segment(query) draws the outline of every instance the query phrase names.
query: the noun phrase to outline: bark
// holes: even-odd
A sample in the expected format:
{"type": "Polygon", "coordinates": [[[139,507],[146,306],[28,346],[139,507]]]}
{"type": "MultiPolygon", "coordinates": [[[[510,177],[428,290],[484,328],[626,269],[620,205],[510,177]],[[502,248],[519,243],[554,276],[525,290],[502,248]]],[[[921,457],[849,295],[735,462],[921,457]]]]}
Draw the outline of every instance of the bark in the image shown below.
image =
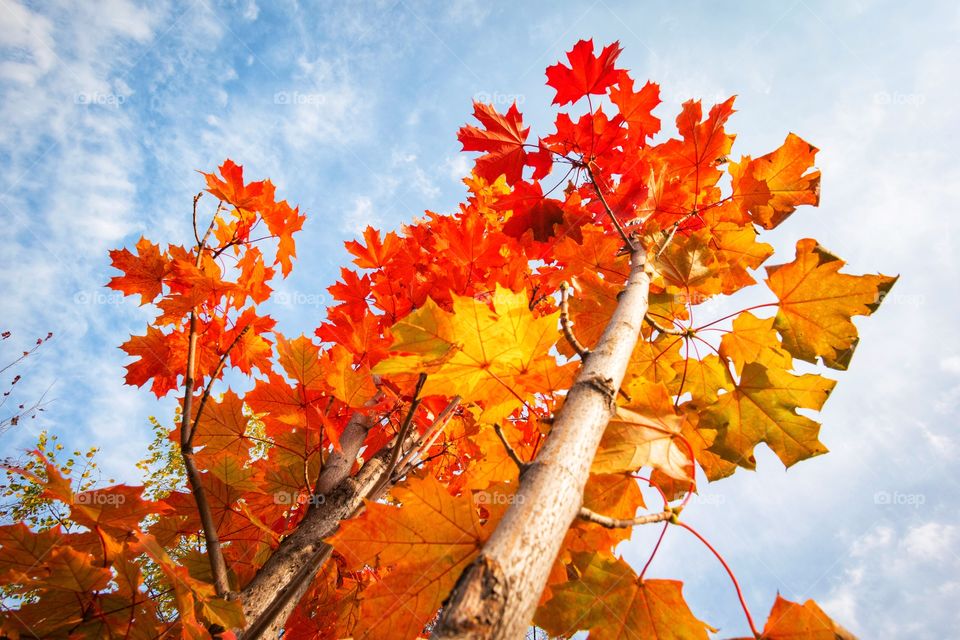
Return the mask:
{"type": "MultiPolygon", "coordinates": [[[[244,640],[259,638],[277,638],[290,614],[309,589],[317,573],[331,554],[332,548],[322,541],[335,532],[341,522],[352,517],[362,508],[364,499],[377,500],[393,486],[395,441],[385,446],[372,457],[353,475],[349,474],[372,423],[367,419],[350,421],[341,437],[341,451],[332,455],[318,482],[318,487],[333,486],[331,490],[312,506],[296,530],[284,540],[240,594],[247,626],[240,637],[244,640]]],[[[419,435],[415,431],[407,435],[400,450],[410,452],[421,444],[419,435]]]]}
{"type": "Polygon", "coordinates": [[[477,558],[461,575],[447,602],[432,636],[437,639],[482,639],[513,640],[524,637],[566,533],[581,508],[583,493],[593,459],[604,431],[615,410],[615,400],[641,329],[648,302],[649,278],[644,269],[645,252],[642,248],[633,252],[630,276],[616,308],[598,344],[590,352],[553,423],[552,428],[539,455],[523,472],[515,499],[477,558]]]}
{"type": "Polygon", "coordinates": [[[309,588],[315,575],[329,555],[329,546],[322,543],[323,539],[333,533],[340,521],[348,517],[360,504],[375,482],[379,481],[385,467],[384,456],[372,459],[355,479],[348,476],[372,425],[371,418],[358,412],[348,422],[340,439],[340,448],[331,454],[317,481],[313,499],[306,515],[295,532],[285,539],[239,595],[248,625],[244,638],[276,638],[293,609],[309,588]],[[272,620],[265,624],[260,620],[269,608],[272,620]]]}

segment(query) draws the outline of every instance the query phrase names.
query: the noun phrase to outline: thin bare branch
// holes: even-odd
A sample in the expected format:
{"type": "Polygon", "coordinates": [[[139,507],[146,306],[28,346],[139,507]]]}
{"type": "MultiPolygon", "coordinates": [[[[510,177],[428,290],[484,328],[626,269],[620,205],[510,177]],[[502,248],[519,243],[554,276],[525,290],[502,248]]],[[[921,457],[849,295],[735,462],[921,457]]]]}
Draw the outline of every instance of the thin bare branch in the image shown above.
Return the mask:
{"type": "Polygon", "coordinates": [[[599,525],[609,529],[620,528],[627,528],[635,526],[660,522],[670,521],[674,518],[676,514],[670,510],[629,519],[620,519],[602,515],[595,512],[585,507],[581,507],[578,516],[579,518],[599,525]]]}
{"type": "Polygon", "coordinates": [[[582,360],[589,354],[589,350],[580,343],[575,336],[570,325],[568,303],[568,284],[564,282],[560,284],[561,301],[560,302],[560,320],[563,333],[570,346],[575,350],[582,360]]]}
{"type": "Polygon", "coordinates": [[[418,380],[414,390],[410,406],[403,422],[400,427],[387,469],[381,480],[374,489],[372,493],[379,493],[383,491],[390,482],[401,456],[402,450],[412,427],[414,423],[414,416],[421,403],[420,394],[427,378],[427,374],[423,373],[418,375],[418,380]]]}
{"type": "Polygon", "coordinates": [[[442,433],[449,419],[462,401],[460,396],[454,396],[445,408],[437,417],[421,439],[419,444],[411,448],[410,452],[403,457],[397,465],[394,475],[395,479],[401,477],[406,474],[413,464],[416,459],[431,448],[442,433]]]}
{"type": "Polygon", "coordinates": [[[664,334],[679,336],[685,335],[687,331],[676,327],[666,327],[660,324],[649,312],[644,318],[645,321],[656,330],[664,334]]]}
{"type": "Polygon", "coordinates": [[[605,210],[609,216],[624,243],[631,253],[636,252],[636,247],[633,241],[627,233],[607,202],[593,173],[588,161],[584,167],[597,195],[605,210]]]}
{"type": "Polygon", "coordinates": [[[206,386],[199,402],[197,412],[187,437],[188,444],[192,447],[193,438],[195,434],[200,418],[211,393],[213,383],[221,373],[230,352],[250,329],[250,325],[246,325],[237,335],[222,355],[210,378],[210,382],[206,386]]]}
{"type": "Polygon", "coordinates": [[[529,463],[523,461],[516,452],[505,436],[498,422],[493,424],[494,430],[504,447],[508,455],[517,466],[521,474],[529,465],[529,463]]]}
{"type": "MultiPolygon", "coordinates": [[[[188,481],[197,507],[202,526],[216,592],[220,597],[226,597],[229,592],[229,585],[226,565],[222,552],[211,509],[202,484],[200,474],[195,462],[192,446],[193,425],[192,420],[198,335],[197,326],[197,312],[194,308],[190,313],[189,320],[188,347],[182,408],[180,448],[188,481]]],[[[202,262],[203,251],[218,215],[215,214],[203,237],[198,240],[195,264],[199,269],[202,262]]],[[[222,207],[222,203],[218,205],[217,214],[222,207]]]]}

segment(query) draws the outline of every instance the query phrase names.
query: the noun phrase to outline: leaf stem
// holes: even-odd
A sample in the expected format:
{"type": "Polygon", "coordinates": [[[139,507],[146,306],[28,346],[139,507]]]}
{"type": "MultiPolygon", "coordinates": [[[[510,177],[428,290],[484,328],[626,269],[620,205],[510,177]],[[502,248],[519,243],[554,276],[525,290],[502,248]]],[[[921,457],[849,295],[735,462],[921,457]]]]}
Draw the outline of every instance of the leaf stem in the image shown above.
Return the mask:
{"type": "Polygon", "coordinates": [[[691,526],[684,522],[678,520],[673,523],[690,532],[702,542],[714,555],[719,561],[729,576],[734,585],[739,600],[752,633],[755,638],[760,638],[761,634],[757,630],[747,605],[740,586],[734,574],[721,554],[697,531],[691,526]]]}

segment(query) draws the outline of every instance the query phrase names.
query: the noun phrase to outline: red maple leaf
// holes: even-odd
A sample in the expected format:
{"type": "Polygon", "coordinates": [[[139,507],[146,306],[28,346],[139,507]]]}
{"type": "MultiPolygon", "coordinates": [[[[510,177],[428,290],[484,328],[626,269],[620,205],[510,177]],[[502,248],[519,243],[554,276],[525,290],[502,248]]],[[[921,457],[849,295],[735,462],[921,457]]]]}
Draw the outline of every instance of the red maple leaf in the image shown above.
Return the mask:
{"type": "Polygon", "coordinates": [[[557,94],[552,103],[562,106],[568,103],[573,103],[590,94],[603,95],[607,88],[617,82],[619,71],[613,66],[622,49],[617,41],[604,48],[599,56],[594,56],[594,45],[592,39],[589,40],[580,40],[567,55],[571,67],[558,63],[547,68],[546,72],[548,85],[556,89],[557,94]]]}

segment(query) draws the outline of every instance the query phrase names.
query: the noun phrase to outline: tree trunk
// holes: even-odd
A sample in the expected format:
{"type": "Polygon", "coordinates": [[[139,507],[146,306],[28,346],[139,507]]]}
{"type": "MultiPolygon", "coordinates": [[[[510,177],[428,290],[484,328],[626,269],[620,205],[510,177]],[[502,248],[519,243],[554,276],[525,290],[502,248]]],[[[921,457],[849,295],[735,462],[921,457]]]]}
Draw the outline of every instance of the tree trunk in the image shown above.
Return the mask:
{"type": "MultiPolygon", "coordinates": [[[[389,466],[393,443],[385,447],[365,463],[355,475],[350,476],[351,467],[371,426],[370,422],[362,420],[351,420],[341,437],[341,451],[335,452],[318,481],[318,489],[329,488],[327,492],[316,492],[324,498],[322,503],[313,504],[296,530],[284,540],[254,577],[239,594],[247,625],[241,636],[245,640],[261,638],[276,638],[298,602],[308,590],[316,574],[330,555],[331,548],[322,540],[334,533],[342,521],[352,517],[362,505],[365,498],[376,500],[380,495],[371,495],[389,471],[389,466]],[[349,464],[340,464],[341,460],[350,460],[349,464]]],[[[411,435],[405,444],[409,445],[416,437],[411,435]]]]}
{"type": "Polygon", "coordinates": [[[598,344],[588,355],[555,420],[541,452],[521,476],[519,489],[513,502],[476,560],[464,570],[448,599],[432,637],[439,640],[464,639],[516,640],[523,637],[530,623],[563,540],[581,506],[584,489],[593,459],[605,429],[615,410],[615,400],[641,329],[648,303],[649,277],[644,269],[645,250],[641,248],[633,252],[630,276],[616,308],[598,344]]]}

